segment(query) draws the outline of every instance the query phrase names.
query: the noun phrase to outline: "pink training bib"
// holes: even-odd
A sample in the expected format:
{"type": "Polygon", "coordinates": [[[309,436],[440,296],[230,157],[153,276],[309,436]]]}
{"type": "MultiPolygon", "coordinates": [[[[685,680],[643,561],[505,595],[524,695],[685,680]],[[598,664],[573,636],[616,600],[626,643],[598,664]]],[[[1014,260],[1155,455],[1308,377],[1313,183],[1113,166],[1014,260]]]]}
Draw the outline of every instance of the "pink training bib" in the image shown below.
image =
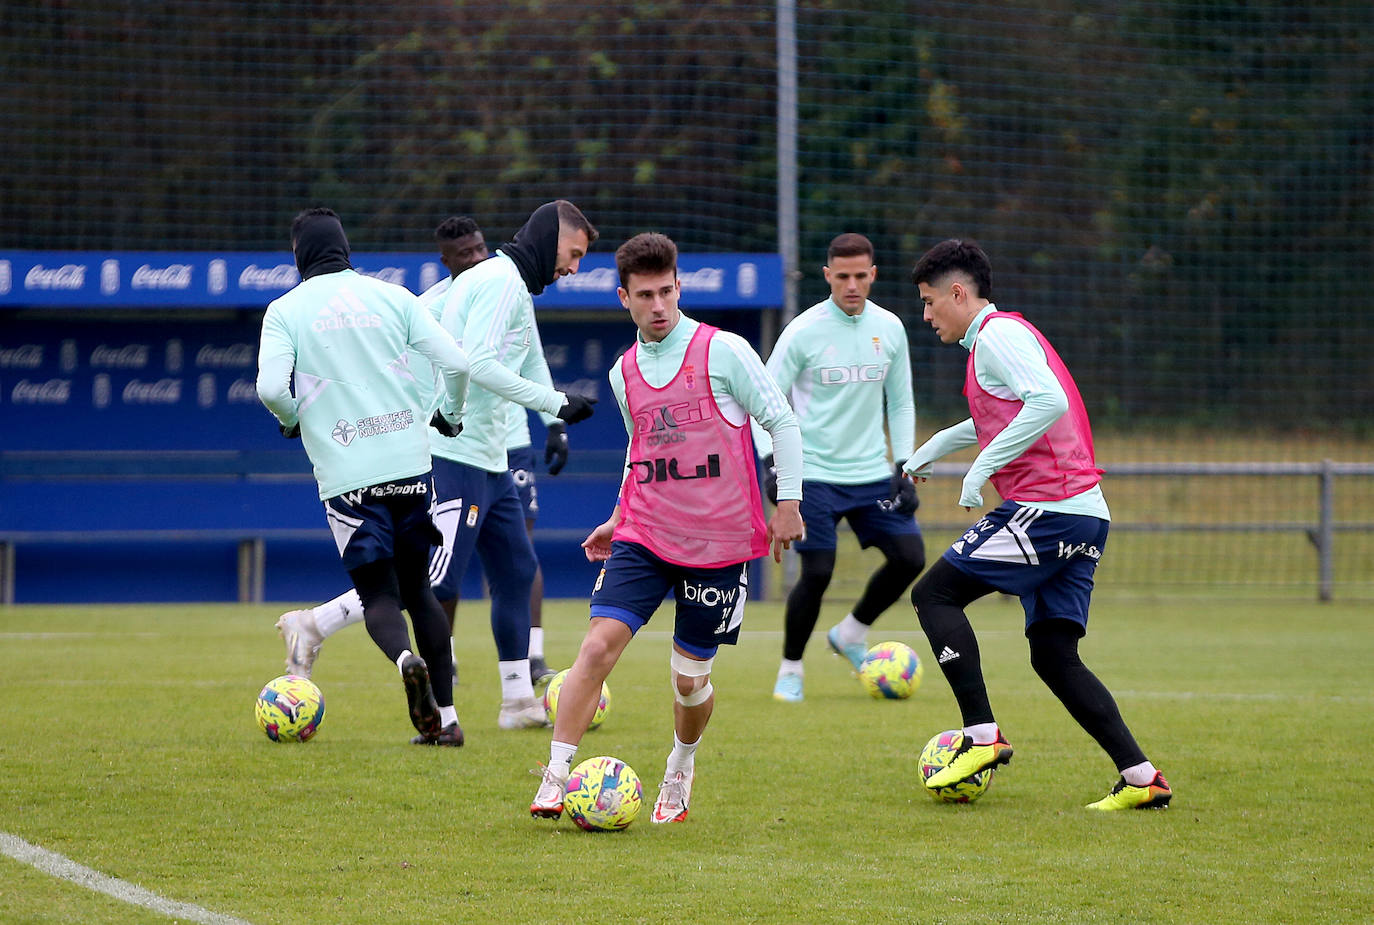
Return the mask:
{"type": "Polygon", "coordinates": [[[662,388],[651,387],[637,369],[637,341],[621,360],[627,403],[635,429],[630,439],[629,473],[621,493],[621,518],[613,539],[640,543],[667,562],[692,567],[720,567],[757,558],[767,553],[766,527],[755,469],[755,455],[748,421],[737,427],[721,414],[711,389],[708,368],[709,342],[718,329],[702,323],[693,335],[678,373],[662,388]]]}

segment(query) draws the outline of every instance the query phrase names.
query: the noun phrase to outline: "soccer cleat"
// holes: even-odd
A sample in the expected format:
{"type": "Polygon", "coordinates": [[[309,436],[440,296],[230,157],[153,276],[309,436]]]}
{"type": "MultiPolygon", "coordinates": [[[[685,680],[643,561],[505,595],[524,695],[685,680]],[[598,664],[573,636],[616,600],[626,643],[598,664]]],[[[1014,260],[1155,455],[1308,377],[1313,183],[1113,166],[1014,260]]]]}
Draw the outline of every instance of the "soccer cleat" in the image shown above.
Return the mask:
{"type": "Polygon", "coordinates": [[[926,788],[933,791],[958,783],[983,770],[1008,763],[1014,752],[999,730],[995,741],[991,744],[979,745],[973,744],[970,737],[965,736],[955,755],[948,764],[925,781],[926,788]]]}
{"type": "Polygon", "coordinates": [[[559,819],[563,811],[565,793],[569,777],[556,775],[549,767],[543,766],[541,783],[530,806],[530,814],[535,818],[559,819]]]}
{"type": "Polygon", "coordinates": [[[538,700],[534,697],[502,702],[498,719],[499,729],[508,730],[534,728],[543,728],[550,725],[544,708],[538,700]]]}
{"type": "Polygon", "coordinates": [[[667,775],[660,786],[660,790],[655,802],[652,815],[652,822],[658,824],[684,821],[688,814],[688,805],[695,774],[694,769],[690,777],[680,771],[667,775]]]}
{"type": "Polygon", "coordinates": [[[795,703],[804,701],[803,688],[803,676],[792,672],[785,672],[778,675],[773,694],[774,699],[784,702],[795,703]]]}
{"type": "Polygon", "coordinates": [[[439,709],[432,690],[426,664],[421,658],[413,654],[409,654],[401,662],[401,673],[407,696],[412,724],[422,736],[438,737],[442,730],[439,709]]]}
{"type": "Polygon", "coordinates": [[[1107,796],[1086,806],[1089,809],[1106,811],[1128,809],[1167,809],[1172,796],[1171,788],[1162,773],[1157,772],[1154,778],[1146,786],[1135,786],[1129,784],[1121,777],[1107,796]]]}
{"type": "Polygon", "coordinates": [[[285,642],[286,652],[286,670],[287,674],[309,678],[314,664],[323,642],[323,638],[317,630],[312,610],[307,609],[289,611],[281,615],[276,625],[285,642]]]}
{"type": "Polygon", "coordinates": [[[417,735],[410,740],[412,745],[430,745],[456,747],[461,747],[464,743],[464,735],[460,725],[456,722],[443,727],[438,734],[433,736],[422,733],[417,735]]]}
{"type": "Polygon", "coordinates": [[[855,673],[859,671],[868,651],[865,645],[861,643],[841,643],[837,634],[838,624],[827,631],[827,642],[834,653],[843,657],[850,663],[855,673]]]}
{"type": "Polygon", "coordinates": [[[530,657],[530,669],[531,681],[536,688],[546,685],[551,678],[559,672],[550,668],[543,657],[530,657]]]}

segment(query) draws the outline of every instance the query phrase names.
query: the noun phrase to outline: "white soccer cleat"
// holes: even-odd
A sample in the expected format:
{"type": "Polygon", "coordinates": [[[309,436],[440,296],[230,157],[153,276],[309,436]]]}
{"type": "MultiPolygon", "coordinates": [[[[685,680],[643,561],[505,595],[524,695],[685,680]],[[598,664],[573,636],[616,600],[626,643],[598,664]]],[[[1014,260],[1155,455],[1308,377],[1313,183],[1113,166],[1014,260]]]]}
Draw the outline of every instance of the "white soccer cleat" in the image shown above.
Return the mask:
{"type": "Polygon", "coordinates": [[[309,678],[315,661],[325,638],[318,631],[312,611],[308,609],[289,611],[283,614],[276,624],[285,642],[286,652],[286,670],[287,674],[309,678]]]}
{"type": "Polygon", "coordinates": [[[555,774],[548,766],[543,767],[541,783],[531,804],[530,811],[532,817],[539,818],[558,819],[562,814],[568,777],[555,774]]]}
{"type": "Polygon", "coordinates": [[[666,776],[660,786],[660,790],[655,802],[652,815],[652,823],[670,823],[684,821],[688,814],[688,805],[695,774],[694,770],[689,777],[680,771],[666,776]]]}
{"type": "Polygon", "coordinates": [[[542,703],[532,697],[502,702],[498,719],[499,729],[508,730],[534,728],[544,728],[550,725],[542,703]]]}

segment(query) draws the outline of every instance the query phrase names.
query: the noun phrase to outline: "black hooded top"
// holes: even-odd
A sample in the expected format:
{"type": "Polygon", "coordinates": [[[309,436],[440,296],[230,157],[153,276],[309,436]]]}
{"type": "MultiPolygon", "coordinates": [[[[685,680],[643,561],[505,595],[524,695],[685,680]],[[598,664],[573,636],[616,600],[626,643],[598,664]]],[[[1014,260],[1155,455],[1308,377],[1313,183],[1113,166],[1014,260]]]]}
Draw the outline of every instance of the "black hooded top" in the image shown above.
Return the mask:
{"type": "Polygon", "coordinates": [[[304,220],[296,236],[294,247],[296,264],[302,280],[318,275],[351,269],[349,244],[339,219],[328,215],[311,215],[304,220]]]}
{"type": "Polygon", "coordinates": [[[560,228],[556,202],[549,202],[538,207],[510,241],[501,245],[500,250],[514,261],[529,292],[533,295],[538,295],[555,280],[558,241],[560,228]]]}

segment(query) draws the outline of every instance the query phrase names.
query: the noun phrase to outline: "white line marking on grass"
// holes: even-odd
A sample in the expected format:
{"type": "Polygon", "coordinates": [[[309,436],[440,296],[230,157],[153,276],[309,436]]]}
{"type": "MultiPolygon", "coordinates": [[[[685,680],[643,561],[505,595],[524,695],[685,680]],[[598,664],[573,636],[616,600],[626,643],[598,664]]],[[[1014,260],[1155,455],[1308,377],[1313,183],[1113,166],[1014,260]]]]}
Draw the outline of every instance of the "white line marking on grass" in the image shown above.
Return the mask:
{"type": "Polygon", "coordinates": [[[149,632],[105,632],[85,631],[77,632],[36,632],[8,632],[0,633],[0,639],[58,639],[91,637],[148,638],[154,638],[169,634],[164,634],[149,632]]]}
{"type": "Polygon", "coordinates": [[[61,855],[32,844],[8,833],[0,832],[0,852],[50,875],[72,882],[130,904],[141,906],[167,916],[205,925],[251,925],[244,920],[212,912],[196,905],[169,900],[150,891],[83,866],[61,855]]]}

